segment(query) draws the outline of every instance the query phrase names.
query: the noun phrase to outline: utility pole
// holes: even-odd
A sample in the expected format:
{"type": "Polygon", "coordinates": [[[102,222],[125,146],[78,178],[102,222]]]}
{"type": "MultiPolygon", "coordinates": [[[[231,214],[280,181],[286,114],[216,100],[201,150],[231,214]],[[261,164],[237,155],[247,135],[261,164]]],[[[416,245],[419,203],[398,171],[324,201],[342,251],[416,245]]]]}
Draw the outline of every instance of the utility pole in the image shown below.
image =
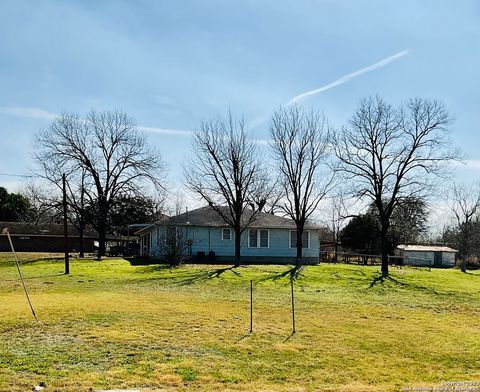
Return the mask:
{"type": "Polygon", "coordinates": [[[64,235],[64,241],[65,263],[65,274],[68,275],[70,271],[69,270],[69,247],[68,232],[67,211],[67,207],[66,184],[66,176],[64,172],[62,177],[63,185],[63,207],[64,235]]]}

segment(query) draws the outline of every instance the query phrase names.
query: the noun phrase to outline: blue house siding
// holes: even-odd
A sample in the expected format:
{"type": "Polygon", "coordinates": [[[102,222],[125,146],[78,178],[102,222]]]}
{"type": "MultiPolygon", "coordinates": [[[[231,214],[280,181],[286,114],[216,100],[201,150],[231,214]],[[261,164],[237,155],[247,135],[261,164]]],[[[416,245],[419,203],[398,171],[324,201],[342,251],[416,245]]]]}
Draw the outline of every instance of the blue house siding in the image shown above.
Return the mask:
{"type": "MultiPolygon", "coordinates": [[[[229,262],[233,261],[234,253],[234,234],[232,229],[231,233],[230,240],[222,240],[222,227],[188,226],[177,226],[178,234],[185,241],[191,240],[191,256],[196,257],[200,251],[207,255],[210,251],[214,251],[216,260],[220,262],[224,261],[229,262]]],[[[255,262],[260,263],[276,262],[281,263],[290,263],[294,262],[296,255],[296,247],[290,248],[290,228],[282,229],[278,228],[266,229],[262,228],[258,230],[269,230],[269,248],[251,248],[248,246],[249,228],[242,233],[241,244],[241,256],[243,261],[251,263],[255,262]]],[[[309,230],[310,234],[310,243],[308,248],[304,248],[303,253],[304,261],[308,263],[318,263],[320,243],[318,234],[318,230],[309,230]]],[[[165,227],[161,226],[157,226],[151,233],[153,238],[151,244],[150,252],[152,256],[158,257],[162,257],[162,242],[165,237],[165,227]]]]}

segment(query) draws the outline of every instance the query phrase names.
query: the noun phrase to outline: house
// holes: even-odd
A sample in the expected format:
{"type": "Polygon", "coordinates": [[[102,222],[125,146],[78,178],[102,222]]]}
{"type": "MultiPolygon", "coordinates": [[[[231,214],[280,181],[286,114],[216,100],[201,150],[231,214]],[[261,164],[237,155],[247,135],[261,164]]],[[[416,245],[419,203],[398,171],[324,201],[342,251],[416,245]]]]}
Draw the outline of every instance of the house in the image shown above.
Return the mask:
{"type": "MultiPolygon", "coordinates": [[[[40,224],[21,222],[0,222],[0,252],[12,251],[6,234],[2,234],[3,228],[8,228],[15,250],[21,252],[64,252],[64,228],[63,224],[40,224]]],[[[91,229],[87,228],[84,233],[83,239],[84,252],[89,253],[94,251],[94,242],[98,239],[98,234],[91,229]]],[[[70,252],[78,251],[80,247],[80,240],[78,231],[74,226],[70,225],[68,227],[70,252]]]]}
{"type": "Polygon", "coordinates": [[[403,257],[403,264],[410,265],[422,266],[441,267],[451,267],[455,265],[455,256],[458,251],[449,247],[445,246],[417,245],[397,245],[397,254],[403,257]]]}
{"type": "MultiPolygon", "coordinates": [[[[160,259],[165,259],[169,248],[167,239],[174,237],[182,249],[183,256],[194,262],[208,261],[213,262],[234,262],[235,244],[233,230],[227,225],[223,219],[212,207],[208,206],[163,219],[137,232],[140,237],[141,255],[154,257],[160,259]]],[[[296,227],[293,220],[266,213],[259,213],[252,224],[242,233],[241,242],[241,261],[248,263],[294,263],[296,256],[296,227]]],[[[311,224],[306,224],[303,240],[304,245],[303,254],[304,263],[317,263],[319,259],[319,227],[311,224]]]]}

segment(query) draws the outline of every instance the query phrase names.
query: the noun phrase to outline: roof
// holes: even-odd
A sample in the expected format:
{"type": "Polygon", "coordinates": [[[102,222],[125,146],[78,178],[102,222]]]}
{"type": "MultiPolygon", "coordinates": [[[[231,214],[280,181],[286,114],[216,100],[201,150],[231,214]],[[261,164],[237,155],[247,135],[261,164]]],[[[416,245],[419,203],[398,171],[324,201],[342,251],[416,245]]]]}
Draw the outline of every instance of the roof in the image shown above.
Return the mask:
{"type": "Polygon", "coordinates": [[[428,252],[450,252],[454,253],[459,251],[458,250],[451,248],[447,246],[427,245],[398,245],[397,248],[403,251],[407,251],[428,252]]]}
{"type": "Polygon", "coordinates": [[[160,219],[157,221],[153,223],[151,223],[136,231],[133,233],[136,235],[140,234],[144,232],[148,232],[153,228],[159,225],[164,224],[164,220],[165,221],[170,218],[169,216],[164,214],[160,214],[160,219]]]}
{"type": "MultiPolygon", "coordinates": [[[[164,219],[152,225],[137,232],[137,234],[148,231],[152,227],[156,225],[187,225],[213,227],[225,227],[226,223],[222,217],[217,212],[212,206],[207,206],[164,219]]],[[[256,228],[286,228],[295,229],[296,227],[295,222],[291,219],[268,213],[260,212],[256,217],[253,223],[249,225],[249,227],[256,228]]],[[[313,224],[307,223],[304,229],[317,230],[322,228],[313,224]]],[[[247,209],[245,213],[246,220],[252,214],[252,210],[247,209]]],[[[227,214],[228,207],[223,206],[222,208],[227,214]]]]}
{"type": "MultiPolygon", "coordinates": [[[[2,235],[3,229],[8,228],[9,233],[13,236],[19,235],[26,236],[63,236],[64,230],[63,224],[42,224],[23,222],[0,222],[0,235],[2,235]]],[[[86,227],[84,233],[84,237],[87,238],[92,237],[97,239],[98,235],[91,227],[86,227]]],[[[69,236],[79,236],[78,230],[73,225],[68,225],[69,236]]]]}

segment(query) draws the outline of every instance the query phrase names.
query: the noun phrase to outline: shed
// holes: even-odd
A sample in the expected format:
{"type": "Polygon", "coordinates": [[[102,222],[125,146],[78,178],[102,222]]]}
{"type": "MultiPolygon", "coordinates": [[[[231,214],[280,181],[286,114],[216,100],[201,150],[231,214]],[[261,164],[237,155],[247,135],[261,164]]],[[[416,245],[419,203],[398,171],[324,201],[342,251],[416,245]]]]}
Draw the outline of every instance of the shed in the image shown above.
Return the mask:
{"type": "Polygon", "coordinates": [[[455,265],[455,256],[458,251],[447,246],[427,245],[397,245],[397,253],[403,257],[403,263],[407,265],[438,267],[451,267],[455,265]]]}

